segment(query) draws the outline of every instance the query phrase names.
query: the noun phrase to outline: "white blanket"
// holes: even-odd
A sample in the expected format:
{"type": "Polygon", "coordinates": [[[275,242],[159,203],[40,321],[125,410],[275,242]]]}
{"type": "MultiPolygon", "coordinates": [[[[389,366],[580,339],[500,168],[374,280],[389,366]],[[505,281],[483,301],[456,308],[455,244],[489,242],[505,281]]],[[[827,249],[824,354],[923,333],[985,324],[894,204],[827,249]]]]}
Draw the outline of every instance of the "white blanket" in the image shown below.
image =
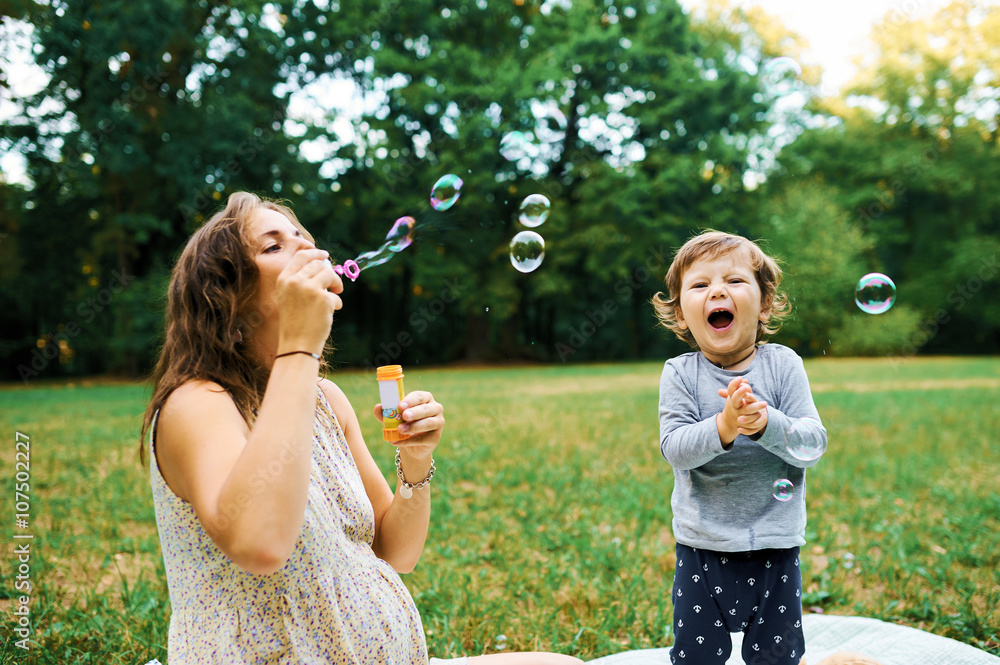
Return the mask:
{"type": "MultiPolygon", "coordinates": [[[[806,662],[815,665],[824,658],[838,651],[856,652],[878,660],[883,665],[1000,665],[1000,658],[961,642],[916,629],[862,617],[808,614],[803,617],[803,628],[806,640],[806,662]]],[[[648,649],[621,653],[589,661],[593,665],[669,665],[669,649],[648,649]]],[[[741,656],[742,634],[733,634],[733,651],[727,665],[741,665],[743,661],[741,656]]]]}

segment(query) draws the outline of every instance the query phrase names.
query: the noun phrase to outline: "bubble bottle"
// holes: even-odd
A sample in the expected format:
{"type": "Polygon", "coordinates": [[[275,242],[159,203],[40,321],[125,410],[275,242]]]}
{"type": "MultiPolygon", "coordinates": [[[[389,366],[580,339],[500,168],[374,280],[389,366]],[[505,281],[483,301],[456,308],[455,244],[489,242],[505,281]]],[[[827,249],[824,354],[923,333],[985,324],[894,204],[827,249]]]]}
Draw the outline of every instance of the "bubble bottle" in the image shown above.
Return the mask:
{"type": "Polygon", "coordinates": [[[386,441],[392,443],[408,439],[409,435],[399,432],[397,428],[403,418],[399,408],[399,403],[404,396],[403,379],[404,375],[400,365],[378,366],[376,377],[378,381],[383,420],[383,436],[386,441]]]}

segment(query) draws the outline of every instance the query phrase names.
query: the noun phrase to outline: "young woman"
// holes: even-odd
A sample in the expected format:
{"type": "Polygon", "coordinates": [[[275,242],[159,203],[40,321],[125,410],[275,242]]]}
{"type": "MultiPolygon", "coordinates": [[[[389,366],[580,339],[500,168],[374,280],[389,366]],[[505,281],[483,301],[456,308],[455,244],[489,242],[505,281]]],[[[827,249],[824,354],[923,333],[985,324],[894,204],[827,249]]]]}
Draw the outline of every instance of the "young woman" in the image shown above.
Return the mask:
{"type": "MultiPolygon", "coordinates": [[[[190,238],[172,273],[166,317],[166,339],[153,377],[154,391],[144,419],[143,436],[149,432],[151,482],[172,607],[168,649],[170,665],[221,663],[427,663],[422,625],[412,598],[397,574],[415,568],[426,538],[431,506],[432,457],[444,427],[443,408],[428,391],[411,391],[400,405],[406,439],[398,443],[396,492],[390,489],[362,438],[357,416],[343,391],[323,376],[322,356],[343,287],[324,250],[319,250],[289,208],[240,192],[190,238]]],[[[469,658],[469,662],[561,664],[580,663],[579,659],[552,654],[505,654],[469,658]]]]}

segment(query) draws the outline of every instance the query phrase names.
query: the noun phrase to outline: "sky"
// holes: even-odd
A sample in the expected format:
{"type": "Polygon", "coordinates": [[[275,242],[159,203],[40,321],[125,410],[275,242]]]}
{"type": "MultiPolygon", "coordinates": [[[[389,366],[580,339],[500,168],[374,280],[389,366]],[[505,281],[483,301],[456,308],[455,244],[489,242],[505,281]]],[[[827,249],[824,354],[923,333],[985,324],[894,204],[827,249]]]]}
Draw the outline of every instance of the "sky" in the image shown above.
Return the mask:
{"type": "MultiPolygon", "coordinates": [[[[802,36],[810,46],[802,58],[802,64],[818,64],[824,72],[819,94],[833,96],[854,76],[853,56],[866,54],[870,48],[869,37],[872,27],[890,12],[895,12],[894,16],[913,18],[924,16],[947,4],[947,0],[839,0],[835,2],[818,2],[814,0],[733,0],[739,4],[760,6],[766,13],[780,18],[786,27],[802,36]]],[[[22,59],[22,64],[11,63],[9,77],[16,94],[27,94],[37,89],[39,77],[22,59]]],[[[0,177],[9,180],[21,180],[22,167],[20,155],[0,154],[0,177]]],[[[13,56],[17,45],[28,45],[27,34],[0,34],[6,43],[7,57],[13,56]]],[[[0,98],[0,123],[14,113],[15,107],[0,98]]],[[[689,13],[706,4],[706,0],[678,0],[689,13]]]]}
{"type": "MultiPolygon", "coordinates": [[[[912,19],[927,16],[947,4],[949,0],[839,0],[835,2],[819,2],[815,0],[733,0],[741,6],[758,6],[768,14],[780,18],[785,27],[805,38],[809,48],[802,59],[804,64],[819,64],[824,74],[820,94],[834,95],[853,78],[855,72],[852,57],[867,53],[871,47],[869,36],[874,25],[890,12],[894,12],[893,17],[912,19]]],[[[707,4],[704,0],[679,0],[680,4],[689,12],[707,4]]]]}

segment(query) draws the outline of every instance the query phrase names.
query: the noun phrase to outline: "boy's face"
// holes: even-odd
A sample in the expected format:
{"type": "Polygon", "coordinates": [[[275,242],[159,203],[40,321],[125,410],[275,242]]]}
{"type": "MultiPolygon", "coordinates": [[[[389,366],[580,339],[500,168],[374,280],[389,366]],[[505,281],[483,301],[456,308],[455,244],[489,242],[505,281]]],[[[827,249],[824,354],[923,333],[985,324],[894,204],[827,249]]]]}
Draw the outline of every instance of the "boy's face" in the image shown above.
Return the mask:
{"type": "Polygon", "coordinates": [[[735,251],[712,259],[698,259],[684,271],[681,282],[680,308],[677,317],[680,328],[690,330],[699,348],[709,360],[722,364],[733,361],[732,355],[747,351],[755,343],[758,322],[767,320],[767,313],[761,310],[761,292],[754,270],[735,251]]]}

